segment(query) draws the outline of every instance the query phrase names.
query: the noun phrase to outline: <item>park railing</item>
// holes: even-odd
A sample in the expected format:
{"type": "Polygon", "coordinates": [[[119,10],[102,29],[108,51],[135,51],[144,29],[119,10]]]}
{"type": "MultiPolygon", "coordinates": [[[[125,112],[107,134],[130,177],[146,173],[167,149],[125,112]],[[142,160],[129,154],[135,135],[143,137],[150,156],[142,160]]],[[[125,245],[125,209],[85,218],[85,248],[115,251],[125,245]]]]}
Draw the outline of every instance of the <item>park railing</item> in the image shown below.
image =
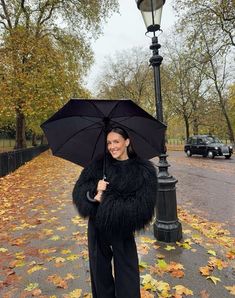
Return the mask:
{"type": "Polygon", "coordinates": [[[48,145],[41,145],[39,146],[30,148],[22,149],[15,150],[6,152],[0,153],[0,177],[4,176],[15,170],[26,162],[30,161],[32,159],[37,156],[41,153],[48,149],[48,145]]]}

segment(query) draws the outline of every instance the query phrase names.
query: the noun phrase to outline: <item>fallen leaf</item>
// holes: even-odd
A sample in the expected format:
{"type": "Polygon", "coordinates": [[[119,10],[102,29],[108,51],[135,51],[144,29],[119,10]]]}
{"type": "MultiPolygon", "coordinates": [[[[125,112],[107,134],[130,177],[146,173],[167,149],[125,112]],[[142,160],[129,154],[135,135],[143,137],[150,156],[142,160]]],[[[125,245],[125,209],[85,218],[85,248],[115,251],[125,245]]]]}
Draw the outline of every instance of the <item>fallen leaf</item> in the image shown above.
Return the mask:
{"type": "Polygon", "coordinates": [[[42,294],[42,291],[39,289],[34,289],[36,290],[33,290],[31,294],[33,295],[31,296],[36,296],[34,297],[39,296],[42,294]]]}
{"type": "Polygon", "coordinates": [[[180,270],[175,270],[170,273],[171,275],[171,276],[179,278],[182,278],[184,275],[184,271],[180,270]]]}
{"type": "Polygon", "coordinates": [[[74,291],[70,292],[70,293],[63,296],[65,298],[80,298],[82,293],[82,289],[75,289],[74,291]]]}
{"type": "Polygon", "coordinates": [[[60,257],[56,258],[55,259],[55,263],[62,263],[66,261],[64,258],[60,257]]]}
{"type": "Polygon", "coordinates": [[[43,268],[45,267],[38,265],[36,265],[34,266],[28,270],[27,269],[28,274],[31,274],[37,271],[42,270],[46,270],[46,268],[43,268]]]}
{"type": "Polygon", "coordinates": [[[156,240],[151,238],[142,236],[143,237],[140,237],[141,242],[148,243],[150,243],[151,244],[156,242],[156,240]]]}
{"type": "Polygon", "coordinates": [[[217,284],[218,281],[221,281],[220,278],[214,277],[216,276],[210,275],[212,276],[209,276],[205,279],[209,279],[215,284],[217,284]]]}
{"type": "Polygon", "coordinates": [[[163,270],[166,270],[168,265],[167,264],[165,261],[166,260],[160,259],[158,260],[157,261],[156,266],[163,270]]]}
{"type": "Polygon", "coordinates": [[[141,287],[140,293],[141,291],[141,298],[154,298],[153,294],[152,294],[148,291],[142,288],[141,287]]]}
{"type": "Polygon", "coordinates": [[[141,261],[140,263],[139,261],[139,268],[140,268],[144,269],[148,267],[148,264],[145,262],[141,261]]]}
{"type": "Polygon", "coordinates": [[[201,298],[209,298],[209,293],[205,290],[204,290],[200,292],[201,298]]]}
{"type": "Polygon", "coordinates": [[[233,286],[224,286],[229,292],[231,295],[235,295],[235,285],[233,286]]]}
{"type": "Polygon", "coordinates": [[[50,238],[49,239],[49,240],[56,241],[61,239],[61,237],[57,235],[55,235],[50,238]]]}
{"type": "Polygon", "coordinates": [[[174,250],[177,249],[173,246],[167,245],[164,249],[168,251],[174,250]]]}
{"type": "Polygon", "coordinates": [[[199,267],[199,269],[200,273],[204,276],[209,276],[211,271],[210,267],[206,266],[204,267],[199,267]]]}
{"type": "Polygon", "coordinates": [[[207,251],[209,255],[210,254],[214,256],[216,256],[216,252],[213,250],[209,250],[207,251]]]}
{"type": "Polygon", "coordinates": [[[27,291],[31,291],[37,288],[39,285],[38,283],[31,283],[23,290],[27,291]]]}
{"type": "Polygon", "coordinates": [[[193,291],[181,285],[177,285],[172,288],[176,291],[176,294],[181,295],[193,295],[193,291]]]}

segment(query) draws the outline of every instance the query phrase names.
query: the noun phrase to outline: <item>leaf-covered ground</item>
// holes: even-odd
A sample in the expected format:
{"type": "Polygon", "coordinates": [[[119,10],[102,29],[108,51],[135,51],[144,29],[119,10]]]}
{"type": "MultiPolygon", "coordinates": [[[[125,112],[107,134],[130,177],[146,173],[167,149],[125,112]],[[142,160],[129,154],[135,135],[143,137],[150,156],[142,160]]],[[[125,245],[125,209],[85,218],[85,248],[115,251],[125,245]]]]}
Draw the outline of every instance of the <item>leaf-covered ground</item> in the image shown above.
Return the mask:
{"type": "MultiPolygon", "coordinates": [[[[0,220],[0,297],[9,298],[39,297],[44,298],[68,298],[91,297],[90,288],[86,231],[87,222],[78,216],[72,204],[71,195],[74,183],[79,175],[81,168],[63,160],[52,156],[49,152],[45,152],[13,173],[0,179],[0,195],[1,199],[0,220]]],[[[235,294],[234,261],[235,257],[234,240],[221,223],[209,222],[198,216],[189,213],[179,206],[179,217],[183,227],[183,240],[179,243],[172,244],[160,243],[153,238],[152,227],[144,233],[137,235],[137,240],[140,263],[142,290],[142,298],[165,297],[189,297],[214,298],[231,297],[235,294]]]]}

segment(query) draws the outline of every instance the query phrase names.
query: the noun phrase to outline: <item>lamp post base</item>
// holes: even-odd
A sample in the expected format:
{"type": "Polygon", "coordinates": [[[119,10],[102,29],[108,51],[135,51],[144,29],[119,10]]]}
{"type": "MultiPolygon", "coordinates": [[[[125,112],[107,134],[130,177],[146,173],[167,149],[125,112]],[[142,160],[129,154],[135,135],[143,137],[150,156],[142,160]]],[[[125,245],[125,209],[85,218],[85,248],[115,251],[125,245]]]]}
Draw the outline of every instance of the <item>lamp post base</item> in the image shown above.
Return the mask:
{"type": "Polygon", "coordinates": [[[168,170],[169,165],[167,161],[167,155],[162,153],[159,157],[159,162],[157,165],[159,169],[158,176],[158,193],[156,213],[156,220],[154,224],[154,234],[155,238],[159,241],[168,242],[174,242],[179,241],[182,237],[182,228],[181,224],[178,220],[177,213],[176,190],[175,184],[176,186],[177,180],[173,176],[169,175],[168,170]]]}
{"type": "Polygon", "coordinates": [[[157,240],[160,241],[168,243],[173,242],[179,241],[182,237],[182,227],[180,222],[178,221],[172,223],[166,222],[167,223],[160,222],[157,220],[154,225],[154,235],[157,240]]]}

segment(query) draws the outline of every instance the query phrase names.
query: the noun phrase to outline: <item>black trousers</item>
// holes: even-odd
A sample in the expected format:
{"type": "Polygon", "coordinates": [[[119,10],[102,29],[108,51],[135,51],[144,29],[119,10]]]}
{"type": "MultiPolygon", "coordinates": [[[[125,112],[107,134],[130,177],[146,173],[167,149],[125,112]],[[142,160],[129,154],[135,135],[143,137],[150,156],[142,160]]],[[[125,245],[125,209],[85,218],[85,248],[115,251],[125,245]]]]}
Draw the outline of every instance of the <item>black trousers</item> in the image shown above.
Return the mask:
{"type": "Polygon", "coordinates": [[[138,262],[138,258],[135,240],[133,234],[125,237],[116,237],[104,235],[104,234],[97,230],[92,219],[89,219],[88,228],[88,236],[89,258],[91,280],[92,292],[93,298],[140,298],[140,283],[138,262]],[[112,257],[114,262],[114,278],[112,272],[112,257]]]}

